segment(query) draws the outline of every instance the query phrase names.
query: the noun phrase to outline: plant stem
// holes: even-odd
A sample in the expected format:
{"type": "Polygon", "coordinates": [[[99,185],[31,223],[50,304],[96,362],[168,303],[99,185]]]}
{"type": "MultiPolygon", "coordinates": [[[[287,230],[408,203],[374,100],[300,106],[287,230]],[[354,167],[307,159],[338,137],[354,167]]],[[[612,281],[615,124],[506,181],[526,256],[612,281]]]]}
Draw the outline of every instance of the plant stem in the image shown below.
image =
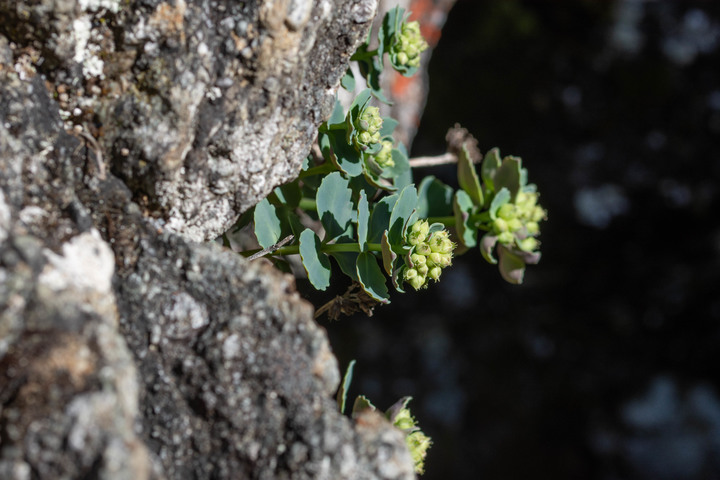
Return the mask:
{"type": "Polygon", "coordinates": [[[416,168],[436,166],[448,164],[457,163],[457,156],[454,154],[449,152],[444,154],[433,156],[417,157],[409,159],[409,161],[411,168],[416,168]]]}
{"type": "Polygon", "coordinates": [[[316,175],[321,175],[333,172],[333,171],[337,170],[335,166],[332,162],[326,162],[314,167],[312,167],[307,170],[299,172],[299,178],[304,178],[316,175]]]}
{"type": "Polygon", "coordinates": [[[298,207],[299,205],[299,208],[305,211],[316,211],[317,207],[316,200],[311,198],[303,197],[300,201],[298,207]]]}
{"type": "MultiPolygon", "coordinates": [[[[321,246],[321,252],[328,254],[337,253],[360,253],[360,247],[358,243],[340,243],[338,244],[326,244],[321,246]]],[[[290,255],[299,253],[299,245],[293,245],[291,246],[283,247],[275,251],[270,255],[290,255]]],[[[380,252],[382,249],[381,244],[367,243],[367,250],[371,251],[380,252]]]]}

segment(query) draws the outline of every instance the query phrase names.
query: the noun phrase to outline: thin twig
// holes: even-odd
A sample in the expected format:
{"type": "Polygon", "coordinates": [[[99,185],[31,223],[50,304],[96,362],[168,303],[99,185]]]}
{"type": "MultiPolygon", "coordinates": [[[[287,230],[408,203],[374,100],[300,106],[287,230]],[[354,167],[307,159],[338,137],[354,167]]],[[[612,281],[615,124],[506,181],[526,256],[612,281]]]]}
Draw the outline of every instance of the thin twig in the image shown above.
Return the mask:
{"type": "Polygon", "coordinates": [[[448,152],[444,154],[436,156],[428,156],[411,158],[409,161],[411,168],[425,167],[429,167],[443,165],[448,164],[457,163],[458,160],[456,155],[448,152]]]}
{"type": "Polygon", "coordinates": [[[247,260],[253,260],[262,257],[275,251],[279,249],[294,239],[294,235],[291,234],[281,240],[277,243],[269,247],[257,252],[251,256],[247,257],[247,260]]]}
{"type": "Polygon", "coordinates": [[[96,139],[91,135],[87,131],[87,126],[83,124],[83,130],[79,131],[79,135],[85,139],[91,146],[93,148],[98,169],[98,177],[101,181],[106,179],[106,172],[105,165],[101,149],[96,139]]]}

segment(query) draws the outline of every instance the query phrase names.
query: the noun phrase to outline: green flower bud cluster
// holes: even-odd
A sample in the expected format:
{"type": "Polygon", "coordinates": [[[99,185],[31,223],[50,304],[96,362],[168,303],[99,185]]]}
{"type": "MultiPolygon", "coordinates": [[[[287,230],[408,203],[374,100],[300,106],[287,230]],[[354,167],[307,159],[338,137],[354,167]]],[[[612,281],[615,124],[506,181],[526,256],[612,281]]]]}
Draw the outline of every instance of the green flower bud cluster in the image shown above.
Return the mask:
{"type": "Polygon", "coordinates": [[[373,157],[374,162],[382,169],[394,167],[395,165],[392,155],[393,142],[389,140],[383,140],[381,143],[382,146],[380,151],[373,157]]]}
{"type": "Polygon", "coordinates": [[[417,68],[420,64],[420,54],[428,48],[428,44],[422,36],[420,32],[420,27],[418,21],[413,21],[402,25],[401,32],[396,38],[396,43],[392,46],[392,50],[399,64],[405,66],[412,68],[417,68]]]}
{"type": "Polygon", "coordinates": [[[368,146],[380,142],[380,131],[383,125],[383,121],[379,113],[378,107],[368,106],[364,110],[357,121],[357,125],[358,133],[356,137],[358,143],[358,147],[362,150],[365,150],[368,146]]]}
{"type": "Polygon", "coordinates": [[[403,273],[404,280],[416,289],[426,288],[430,280],[438,281],[443,269],[452,264],[452,253],[456,245],[449,238],[447,230],[441,230],[430,233],[430,226],[426,220],[419,220],[411,226],[406,236],[407,243],[413,247],[408,254],[408,267],[403,273]]]}
{"type": "Polygon", "coordinates": [[[424,434],[417,425],[417,421],[412,416],[408,407],[404,406],[398,411],[394,412],[394,417],[390,418],[394,426],[406,433],[406,443],[408,447],[415,466],[415,472],[421,475],[424,471],[424,461],[428,450],[432,444],[431,438],[424,434]]]}
{"type": "Polygon", "coordinates": [[[492,223],[493,232],[498,236],[498,242],[505,245],[511,245],[514,241],[521,250],[531,252],[537,249],[539,243],[535,237],[539,234],[539,222],[546,218],[546,212],[541,206],[537,204],[538,196],[537,192],[519,192],[514,203],[506,203],[497,210],[496,218],[492,223]]]}

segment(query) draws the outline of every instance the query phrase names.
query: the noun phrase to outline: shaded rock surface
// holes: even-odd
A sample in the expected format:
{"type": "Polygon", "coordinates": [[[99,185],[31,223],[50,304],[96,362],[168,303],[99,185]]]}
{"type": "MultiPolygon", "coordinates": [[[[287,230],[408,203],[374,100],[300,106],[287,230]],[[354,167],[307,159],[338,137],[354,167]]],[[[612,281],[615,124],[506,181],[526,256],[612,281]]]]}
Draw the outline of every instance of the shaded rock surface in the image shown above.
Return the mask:
{"type": "Polygon", "coordinates": [[[209,478],[414,478],[412,462],[401,433],[376,414],[368,413],[353,421],[339,414],[332,396],[339,382],[338,367],[323,330],[312,320],[312,308],[295,293],[294,281],[259,261],[249,263],[216,245],[192,243],[214,237],[276,185],[296,175],[357,41],[363,37],[375,11],[374,1],[174,2],[58,1],[0,2],[0,263],[0,478],[110,478],[114,479],[209,478]]]}

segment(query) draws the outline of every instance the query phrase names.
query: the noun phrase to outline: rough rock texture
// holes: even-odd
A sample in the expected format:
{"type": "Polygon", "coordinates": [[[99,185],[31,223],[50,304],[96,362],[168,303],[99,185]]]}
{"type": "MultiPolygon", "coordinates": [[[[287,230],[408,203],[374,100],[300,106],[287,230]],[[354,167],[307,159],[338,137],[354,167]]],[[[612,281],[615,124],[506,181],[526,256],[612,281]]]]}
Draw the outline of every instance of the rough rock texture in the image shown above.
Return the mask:
{"type": "Polygon", "coordinates": [[[338,413],[332,396],[339,382],[338,367],[323,330],[312,321],[312,308],[296,295],[292,280],[259,261],[249,263],[216,245],[191,242],[214,237],[243,210],[297,171],[355,43],[365,32],[375,8],[374,1],[280,0],[258,2],[66,0],[0,1],[0,479],[351,478],[414,478],[412,463],[401,433],[376,414],[367,413],[354,422],[338,413]]]}
{"type": "Polygon", "coordinates": [[[59,98],[60,112],[69,125],[84,125],[96,139],[107,166],[131,188],[134,199],[158,219],[158,224],[195,241],[210,240],[229,228],[240,213],[264,198],[275,186],[295,178],[320,122],[330,113],[338,81],[357,42],[362,38],[375,13],[376,0],[272,0],[245,2],[230,0],[163,1],[155,0],[49,0],[20,2],[1,0],[0,9],[5,35],[19,46],[16,55],[32,76],[35,67],[46,75],[51,90],[59,98]]]}

